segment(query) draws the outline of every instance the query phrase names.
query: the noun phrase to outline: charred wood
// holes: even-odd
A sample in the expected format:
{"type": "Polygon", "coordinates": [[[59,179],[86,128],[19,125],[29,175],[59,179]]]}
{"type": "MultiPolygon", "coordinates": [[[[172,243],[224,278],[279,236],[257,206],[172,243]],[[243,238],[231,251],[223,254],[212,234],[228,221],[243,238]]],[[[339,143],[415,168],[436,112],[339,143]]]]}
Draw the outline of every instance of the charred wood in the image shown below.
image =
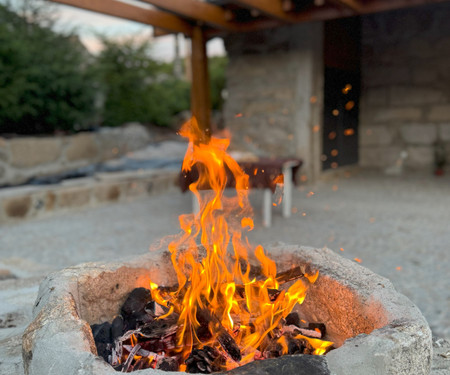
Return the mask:
{"type": "Polygon", "coordinates": [[[215,332],[217,335],[217,340],[223,349],[230,357],[233,361],[239,362],[242,358],[240,350],[235,340],[234,339],[223,326],[218,318],[211,312],[206,308],[204,309],[199,309],[197,312],[197,318],[201,326],[209,326],[209,323],[212,322],[215,328],[215,332]]]}

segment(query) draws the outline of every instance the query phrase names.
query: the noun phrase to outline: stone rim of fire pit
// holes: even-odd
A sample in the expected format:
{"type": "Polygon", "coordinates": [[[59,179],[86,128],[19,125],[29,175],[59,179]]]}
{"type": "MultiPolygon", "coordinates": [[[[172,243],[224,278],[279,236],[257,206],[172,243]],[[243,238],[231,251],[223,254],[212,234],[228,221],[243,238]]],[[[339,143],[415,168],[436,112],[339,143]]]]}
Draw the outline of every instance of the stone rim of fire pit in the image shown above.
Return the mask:
{"type": "MultiPolygon", "coordinates": [[[[432,345],[431,332],[425,319],[415,305],[406,297],[395,290],[390,281],[347,259],[326,248],[317,249],[292,245],[277,244],[265,248],[281,270],[294,262],[309,265],[320,272],[318,280],[310,289],[302,308],[314,312],[307,317],[320,320],[334,314],[346,315],[327,327],[340,347],[327,354],[325,358],[331,374],[428,374],[430,370],[432,345]],[[354,325],[363,333],[370,325],[376,329],[353,337],[355,331],[354,325]],[[331,293],[318,292],[320,288],[329,288],[331,293]],[[314,310],[309,310],[308,304],[315,305],[314,310]],[[345,327],[342,323],[344,318],[349,322],[345,327]],[[327,300],[331,294],[334,299],[327,300]]],[[[161,285],[170,285],[174,273],[168,252],[158,251],[127,260],[108,264],[88,263],[66,269],[49,275],[41,284],[33,312],[34,319],[25,332],[23,338],[23,355],[25,374],[90,374],[118,374],[115,370],[95,354],[96,350],[89,324],[110,320],[118,311],[118,307],[133,287],[148,285],[148,274],[152,272],[152,280],[161,285]]],[[[143,374],[171,374],[158,370],[147,369],[139,372],[143,374]]]]}

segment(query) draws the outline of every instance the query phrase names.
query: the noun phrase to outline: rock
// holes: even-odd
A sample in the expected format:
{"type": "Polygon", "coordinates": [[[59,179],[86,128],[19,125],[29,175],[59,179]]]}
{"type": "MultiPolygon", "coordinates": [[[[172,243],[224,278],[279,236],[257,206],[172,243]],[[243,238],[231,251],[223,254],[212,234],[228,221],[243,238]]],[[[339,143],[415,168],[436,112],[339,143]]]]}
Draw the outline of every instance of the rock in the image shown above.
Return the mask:
{"type": "Polygon", "coordinates": [[[56,161],[61,156],[62,150],[62,142],[61,138],[53,137],[46,137],[42,138],[34,137],[28,137],[24,138],[19,138],[10,140],[11,164],[12,166],[22,168],[28,168],[56,161]]]}
{"type": "Polygon", "coordinates": [[[119,185],[117,184],[112,185],[110,184],[103,184],[95,187],[95,191],[94,194],[97,200],[101,202],[115,201],[119,200],[121,194],[121,190],[119,185]]]}
{"type": "Polygon", "coordinates": [[[0,281],[6,280],[9,279],[16,279],[17,277],[8,270],[4,269],[0,269],[0,281]]]}
{"type": "Polygon", "coordinates": [[[70,188],[59,191],[55,191],[55,193],[59,208],[81,207],[86,205],[90,203],[90,198],[91,188],[87,187],[86,188],[82,187],[73,187],[75,188],[70,188]]]}
{"type": "Polygon", "coordinates": [[[32,201],[30,196],[21,196],[19,197],[14,197],[3,200],[3,204],[4,210],[7,216],[13,218],[25,218],[30,210],[32,201]]]}
{"type": "Polygon", "coordinates": [[[98,154],[98,146],[95,140],[94,134],[90,133],[82,133],[67,138],[69,143],[66,150],[66,159],[71,162],[73,161],[86,160],[90,162],[94,161],[98,154]]]}
{"type": "Polygon", "coordinates": [[[439,139],[445,142],[449,142],[450,140],[450,123],[445,123],[447,124],[439,124],[439,128],[438,126],[439,132],[439,139]]]}
{"type": "Polygon", "coordinates": [[[370,146],[387,145],[391,143],[393,139],[393,132],[391,127],[380,125],[371,126],[365,127],[361,130],[359,138],[361,146],[370,146]]]}
{"type": "Polygon", "coordinates": [[[323,356],[307,355],[298,354],[300,355],[289,355],[274,359],[269,359],[261,361],[254,361],[246,365],[237,368],[226,373],[230,375],[275,375],[279,374],[288,375],[330,375],[331,373],[328,368],[326,358],[323,356]]]}
{"type": "Polygon", "coordinates": [[[424,145],[432,145],[437,139],[437,130],[435,124],[408,124],[401,127],[401,134],[404,141],[409,144],[424,145]]]}
{"type": "Polygon", "coordinates": [[[128,123],[123,126],[122,133],[123,133],[122,140],[124,143],[124,147],[126,151],[132,151],[137,150],[144,147],[151,141],[150,134],[146,128],[142,125],[138,123],[128,123]]]}
{"type": "Polygon", "coordinates": [[[433,121],[450,121],[450,105],[438,105],[431,107],[431,109],[428,116],[428,120],[433,121]]]}

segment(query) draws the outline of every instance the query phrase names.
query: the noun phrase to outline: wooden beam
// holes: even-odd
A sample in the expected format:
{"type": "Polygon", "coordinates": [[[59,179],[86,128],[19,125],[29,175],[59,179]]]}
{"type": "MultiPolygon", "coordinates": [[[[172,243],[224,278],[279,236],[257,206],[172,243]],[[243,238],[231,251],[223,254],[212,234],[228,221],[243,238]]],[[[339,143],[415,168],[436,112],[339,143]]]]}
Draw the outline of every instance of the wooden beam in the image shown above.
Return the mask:
{"type": "Polygon", "coordinates": [[[372,0],[371,2],[365,1],[362,7],[361,6],[360,14],[368,14],[380,12],[400,9],[407,8],[424,5],[428,5],[446,2],[449,0],[394,0],[396,1],[388,0],[372,0]]]}
{"type": "Polygon", "coordinates": [[[312,7],[304,11],[296,12],[285,11],[286,8],[281,0],[233,0],[233,2],[243,7],[256,10],[268,16],[287,23],[294,23],[310,21],[325,20],[350,16],[355,14],[348,9],[337,9],[334,7],[328,6],[312,7]]]}
{"type": "Polygon", "coordinates": [[[179,32],[190,36],[192,33],[192,26],[187,22],[171,14],[165,12],[143,8],[135,6],[115,0],[50,0],[50,1],[87,10],[133,21],[153,26],[173,32],[179,32]]]}
{"type": "Polygon", "coordinates": [[[206,37],[203,29],[199,26],[194,26],[191,41],[191,68],[192,72],[191,95],[191,107],[192,115],[196,117],[200,128],[202,129],[205,135],[205,140],[209,138],[211,134],[210,111],[211,104],[208,71],[208,61],[206,49],[206,37]]]}
{"type": "Polygon", "coordinates": [[[239,31],[239,25],[238,23],[227,20],[227,13],[222,7],[197,0],[140,0],[153,5],[163,10],[175,13],[178,16],[190,18],[198,22],[199,21],[205,24],[211,25],[215,27],[229,31],[239,31]]]}
{"type": "Polygon", "coordinates": [[[281,20],[286,21],[291,21],[291,15],[283,9],[283,2],[280,0],[234,0],[233,2],[243,7],[263,13],[271,17],[274,17],[281,20]]]}
{"type": "Polygon", "coordinates": [[[331,2],[337,5],[345,7],[357,13],[359,13],[361,10],[363,6],[361,3],[356,0],[328,0],[331,2]]]}

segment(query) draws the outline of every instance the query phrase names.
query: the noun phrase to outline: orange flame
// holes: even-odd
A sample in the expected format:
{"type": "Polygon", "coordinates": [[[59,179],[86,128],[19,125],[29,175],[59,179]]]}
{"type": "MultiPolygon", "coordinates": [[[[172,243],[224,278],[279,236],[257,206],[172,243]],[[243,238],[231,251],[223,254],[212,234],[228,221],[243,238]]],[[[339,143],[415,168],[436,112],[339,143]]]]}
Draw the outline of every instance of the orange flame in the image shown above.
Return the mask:
{"type": "MultiPolygon", "coordinates": [[[[182,166],[184,172],[197,168],[199,172],[199,179],[188,187],[197,197],[200,209],[198,213],[181,215],[179,219],[182,232],[179,238],[168,245],[179,288],[174,292],[162,292],[154,282],[149,284],[154,301],[171,308],[166,316],[175,313],[179,314],[176,352],[186,359],[193,348],[208,345],[218,348],[217,339],[221,328],[232,334],[242,353],[240,364],[248,363],[275,338],[272,332],[292,310],[297,303],[301,304],[305,298],[308,285],[316,281],[318,273],[299,279],[286,290],[282,290],[274,300],[270,298],[269,290],[279,288],[276,264],[266,254],[262,246],[252,247],[242,233],[243,228],[253,229],[252,210],[248,200],[248,177],[226,151],[230,140],[214,138],[206,141],[194,118],[181,127],[180,134],[190,140],[182,166]],[[199,321],[198,312],[207,311],[214,319],[208,325],[210,335],[207,339],[198,336],[199,321]],[[236,195],[231,197],[223,195],[227,182],[227,170],[231,172],[236,182],[236,195]],[[253,252],[260,265],[262,277],[251,276],[251,268],[248,258],[248,252],[253,252]],[[205,254],[200,253],[203,246],[205,254]]],[[[228,358],[225,368],[230,369],[238,365],[228,358]]],[[[281,339],[280,344],[287,349],[287,344],[281,339]]]]}

